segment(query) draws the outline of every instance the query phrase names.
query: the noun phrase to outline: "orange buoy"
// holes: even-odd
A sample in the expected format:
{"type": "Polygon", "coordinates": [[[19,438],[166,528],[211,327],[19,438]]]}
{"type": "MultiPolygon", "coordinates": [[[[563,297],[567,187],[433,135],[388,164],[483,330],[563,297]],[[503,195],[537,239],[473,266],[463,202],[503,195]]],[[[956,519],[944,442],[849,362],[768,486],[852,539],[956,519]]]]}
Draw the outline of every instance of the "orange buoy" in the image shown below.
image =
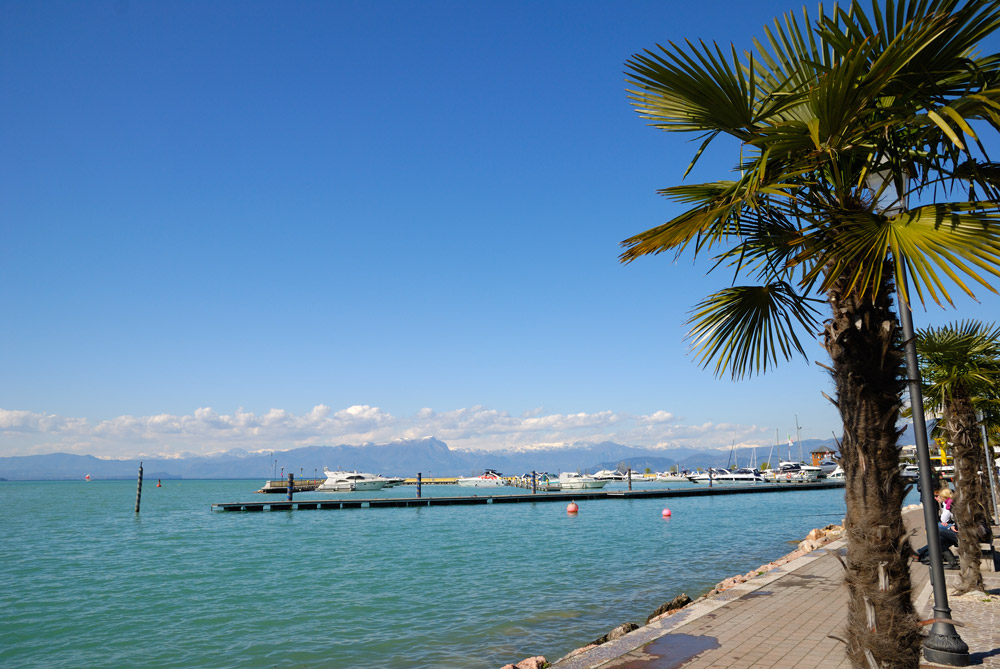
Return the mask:
{"type": "Polygon", "coordinates": [[[566,508],[568,514],[575,514],[577,513],[579,509],[578,505],[574,502],[572,502],[567,506],[567,510],[566,508]]]}
{"type": "Polygon", "coordinates": [[[667,518],[671,517],[671,510],[668,508],[662,510],[662,517],[667,518]]]}

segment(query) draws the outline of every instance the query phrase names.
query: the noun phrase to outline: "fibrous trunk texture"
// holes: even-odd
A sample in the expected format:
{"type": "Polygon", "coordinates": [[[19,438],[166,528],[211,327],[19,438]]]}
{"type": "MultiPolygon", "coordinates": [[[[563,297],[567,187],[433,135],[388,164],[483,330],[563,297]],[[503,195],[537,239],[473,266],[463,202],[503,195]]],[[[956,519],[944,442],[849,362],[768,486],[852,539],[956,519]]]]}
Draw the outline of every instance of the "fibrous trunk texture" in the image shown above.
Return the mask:
{"type": "Polygon", "coordinates": [[[909,545],[901,511],[905,489],[898,467],[899,460],[897,440],[901,431],[896,427],[905,380],[897,317],[891,306],[891,282],[884,282],[876,299],[863,298],[847,293],[846,281],[840,281],[827,292],[833,313],[824,330],[824,345],[832,360],[832,375],[836,389],[836,402],[844,424],[841,465],[845,472],[847,555],[845,580],[849,593],[846,653],[855,667],[868,669],[872,658],[879,668],[917,668],[921,639],[912,602],[908,563],[909,545]]]}
{"type": "Polygon", "coordinates": [[[955,468],[955,496],[952,508],[959,538],[960,581],[955,590],[956,594],[985,589],[980,567],[980,531],[989,529],[988,515],[985,505],[985,490],[979,474],[982,446],[974,409],[970,396],[961,388],[956,388],[945,411],[946,427],[952,446],[955,468]]]}

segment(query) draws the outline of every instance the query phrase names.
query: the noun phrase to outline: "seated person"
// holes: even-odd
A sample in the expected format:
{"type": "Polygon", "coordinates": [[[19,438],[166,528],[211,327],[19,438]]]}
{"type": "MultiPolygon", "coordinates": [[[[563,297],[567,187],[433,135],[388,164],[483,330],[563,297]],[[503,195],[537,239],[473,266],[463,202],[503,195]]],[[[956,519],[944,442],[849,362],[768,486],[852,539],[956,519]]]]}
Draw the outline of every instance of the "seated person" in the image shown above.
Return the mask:
{"type": "MultiPolygon", "coordinates": [[[[950,489],[946,487],[936,492],[934,498],[940,509],[940,515],[938,529],[939,541],[942,557],[948,569],[959,569],[959,561],[956,555],[950,550],[951,546],[958,547],[958,536],[953,523],[953,516],[950,510],[953,495],[950,489]]],[[[929,564],[929,548],[925,546],[917,551],[917,557],[923,564],[929,564]]]]}

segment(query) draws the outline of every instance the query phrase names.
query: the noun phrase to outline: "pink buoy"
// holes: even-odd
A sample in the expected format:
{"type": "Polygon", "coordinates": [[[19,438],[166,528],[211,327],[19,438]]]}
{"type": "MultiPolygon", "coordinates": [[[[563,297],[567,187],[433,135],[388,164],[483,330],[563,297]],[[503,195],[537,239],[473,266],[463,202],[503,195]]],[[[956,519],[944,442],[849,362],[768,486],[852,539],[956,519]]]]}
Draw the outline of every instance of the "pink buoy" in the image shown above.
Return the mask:
{"type": "Polygon", "coordinates": [[[575,514],[577,513],[579,509],[578,505],[574,502],[572,502],[567,506],[567,510],[566,508],[568,514],[575,514]]]}
{"type": "Polygon", "coordinates": [[[668,507],[667,509],[663,509],[662,513],[662,517],[667,518],[671,517],[671,511],[668,507]]]}

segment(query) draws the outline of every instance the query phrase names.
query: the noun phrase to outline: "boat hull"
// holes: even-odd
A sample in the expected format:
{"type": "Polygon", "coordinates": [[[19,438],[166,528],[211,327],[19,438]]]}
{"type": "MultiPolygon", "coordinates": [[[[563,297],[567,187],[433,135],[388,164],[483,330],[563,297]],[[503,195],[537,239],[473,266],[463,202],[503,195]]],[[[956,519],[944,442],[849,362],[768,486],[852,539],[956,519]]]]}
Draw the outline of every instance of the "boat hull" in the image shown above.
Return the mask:
{"type": "MultiPolygon", "coordinates": [[[[762,477],[734,478],[736,477],[712,477],[710,481],[714,484],[745,484],[766,483],[766,479],[762,477]]],[[[709,479],[706,475],[705,477],[690,477],[688,480],[693,483],[704,484],[709,483],[709,479]]]]}
{"type": "Polygon", "coordinates": [[[561,480],[559,484],[562,490],[595,489],[602,489],[609,481],[607,480],[561,480]]]}
{"type": "Polygon", "coordinates": [[[455,481],[457,485],[465,487],[496,487],[504,485],[502,479],[496,478],[488,478],[473,477],[469,478],[460,478],[455,481]]]}
{"type": "Polygon", "coordinates": [[[327,477],[326,481],[315,489],[319,492],[370,492],[382,489],[390,480],[357,472],[333,472],[325,470],[327,477]]]}

